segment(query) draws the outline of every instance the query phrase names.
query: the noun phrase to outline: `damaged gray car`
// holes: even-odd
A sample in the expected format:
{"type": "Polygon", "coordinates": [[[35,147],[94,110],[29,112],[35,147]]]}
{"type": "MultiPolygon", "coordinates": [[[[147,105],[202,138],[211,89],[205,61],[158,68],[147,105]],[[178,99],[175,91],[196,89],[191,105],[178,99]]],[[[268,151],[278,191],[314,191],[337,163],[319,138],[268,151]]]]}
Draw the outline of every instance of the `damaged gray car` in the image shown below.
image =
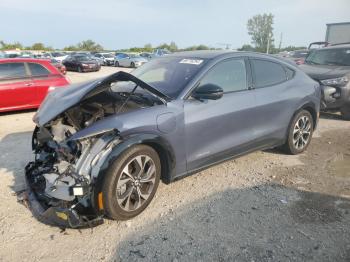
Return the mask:
{"type": "Polygon", "coordinates": [[[119,72],[102,79],[57,90],[50,93],[33,118],[36,125],[33,135],[32,144],[36,159],[26,166],[26,178],[28,186],[28,199],[31,208],[37,217],[61,227],[83,227],[101,223],[104,216],[119,220],[127,220],[141,213],[149,204],[154,196],[160,181],[168,183],[186,175],[196,172],[213,164],[257,150],[283,146],[289,153],[296,154],[303,152],[309,144],[318,119],[321,92],[319,85],[294,66],[276,58],[255,53],[202,51],[180,53],[153,60],[130,73],[119,72]]]}

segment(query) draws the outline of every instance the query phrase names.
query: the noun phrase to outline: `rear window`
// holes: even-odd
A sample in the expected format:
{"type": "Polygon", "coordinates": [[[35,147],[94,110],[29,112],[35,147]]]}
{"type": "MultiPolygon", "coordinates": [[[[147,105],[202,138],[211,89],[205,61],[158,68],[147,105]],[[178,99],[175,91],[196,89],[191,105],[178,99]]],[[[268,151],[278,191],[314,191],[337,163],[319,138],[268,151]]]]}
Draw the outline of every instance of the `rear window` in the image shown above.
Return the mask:
{"type": "Polygon", "coordinates": [[[28,65],[32,75],[35,76],[42,76],[49,75],[50,73],[50,71],[49,71],[43,66],[39,64],[35,63],[28,63],[28,65]]]}
{"type": "Polygon", "coordinates": [[[305,62],[308,64],[322,65],[345,66],[350,66],[350,48],[325,48],[323,49],[315,50],[311,51],[310,55],[306,58],[305,62]]]}
{"type": "Polygon", "coordinates": [[[286,72],[281,64],[270,61],[264,60],[253,59],[251,62],[253,70],[255,86],[256,88],[269,86],[277,84],[287,80],[286,72]]]}
{"type": "Polygon", "coordinates": [[[24,68],[24,63],[1,63],[0,66],[0,78],[14,78],[25,77],[26,75],[25,66],[24,68]]]}

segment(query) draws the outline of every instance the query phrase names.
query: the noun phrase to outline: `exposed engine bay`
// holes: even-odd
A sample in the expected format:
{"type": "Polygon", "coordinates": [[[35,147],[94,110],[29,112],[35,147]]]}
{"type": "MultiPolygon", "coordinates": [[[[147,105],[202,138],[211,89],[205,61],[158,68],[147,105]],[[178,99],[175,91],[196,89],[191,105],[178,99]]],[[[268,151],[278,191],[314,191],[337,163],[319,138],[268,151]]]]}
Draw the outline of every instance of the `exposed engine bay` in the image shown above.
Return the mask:
{"type": "Polygon", "coordinates": [[[70,139],[72,135],[107,117],[120,114],[139,109],[153,106],[163,102],[151,96],[145,92],[135,93],[138,86],[134,82],[130,92],[121,91],[114,83],[107,82],[97,87],[98,92],[91,92],[75,105],[60,114],[44,125],[36,127],[33,134],[32,145],[35,156],[35,160],[26,166],[26,177],[29,188],[29,199],[37,203],[33,206],[41,209],[37,211],[43,219],[48,219],[56,225],[63,227],[75,227],[88,226],[94,223],[101,223],[101,214],[96,214],[96,209],[103,209],[103,207],[96,207],[92,195],[97,193],[93,191],[93,185],[100,171],[102,163],[114,146],[120,142],[119,132],[115,129],[77,140],[70,139]]]}

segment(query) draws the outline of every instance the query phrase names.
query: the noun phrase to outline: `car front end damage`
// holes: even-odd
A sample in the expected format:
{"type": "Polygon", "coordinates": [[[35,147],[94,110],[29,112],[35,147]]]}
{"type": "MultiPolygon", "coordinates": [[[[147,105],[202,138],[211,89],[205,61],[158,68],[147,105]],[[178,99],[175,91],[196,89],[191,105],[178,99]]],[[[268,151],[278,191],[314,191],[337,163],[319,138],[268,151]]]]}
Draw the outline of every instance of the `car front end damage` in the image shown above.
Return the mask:
{"type": "Polygon", "coordinates": [[[33,148],[35,155],[35,161],[28,163],[25,169],[25,173],[28,191],[27,193],[29,204],[35,215],[44,222],[62,227],[70,227],[75,228],[95,225],[102,223],[103,209],[103,205],[97,191],[94,191],[97,178],[104,160],[115,146],[119,143],[118,135],[118,131],[113,130],[94,136],[75,141],[70,140],[65,137],[75,132],[74,128],[61,122],[61,120],[57,120],[57,122],[49,127],[37,127],[33,134],[33,148]]]}
{"type": "Polygon", "coordinates": [[[163,103],[159,99],[152,100],[144,98],[142,94],[135,94],[136,87],[140,86],[147,90],[153,90],[151,87],[129,74],[123,72],[119,72],[101,81],[75,86],[71,86],[65,90],[56,90],[49,94],[37,112],[33,119],[37,125],[33,133],[32,148],[35,156],[33,161],[26,165],[25,174],[27,185],[26,200],[34,216],[45,223],[59,226],[64,228],[69,227],[73,228],[84,227],[100,224],[104,215],[102,194],[99,190],[99,184],[104,163],[112,151],[122,140],[118,127],[122,126],[122,122],[118,120],[120,115],[140,109],[163,103]],[[120,91],[113,91],[111,86],[118,81],[134,82],[134,86],[131,92],[120,91]]]}

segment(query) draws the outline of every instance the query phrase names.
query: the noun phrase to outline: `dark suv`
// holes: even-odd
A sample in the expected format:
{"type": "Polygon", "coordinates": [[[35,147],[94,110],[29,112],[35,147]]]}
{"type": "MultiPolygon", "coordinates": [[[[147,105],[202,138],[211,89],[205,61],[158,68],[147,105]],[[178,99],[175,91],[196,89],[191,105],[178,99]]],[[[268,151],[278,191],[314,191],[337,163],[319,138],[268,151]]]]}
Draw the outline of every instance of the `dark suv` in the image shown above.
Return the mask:
{"type": "Polygon", "coordinates": [[[305,60],[305,64],[299,67],[312,78],[321,84],[323,97],[322,98],[321,109],[324,111],[339,111],[342,113],[343,119],[350,120],[350,85],[349,81],[350,77],[350,44],[344,44],[342,45],[332,46],[311,51],[311,52],[305,60]]]}

